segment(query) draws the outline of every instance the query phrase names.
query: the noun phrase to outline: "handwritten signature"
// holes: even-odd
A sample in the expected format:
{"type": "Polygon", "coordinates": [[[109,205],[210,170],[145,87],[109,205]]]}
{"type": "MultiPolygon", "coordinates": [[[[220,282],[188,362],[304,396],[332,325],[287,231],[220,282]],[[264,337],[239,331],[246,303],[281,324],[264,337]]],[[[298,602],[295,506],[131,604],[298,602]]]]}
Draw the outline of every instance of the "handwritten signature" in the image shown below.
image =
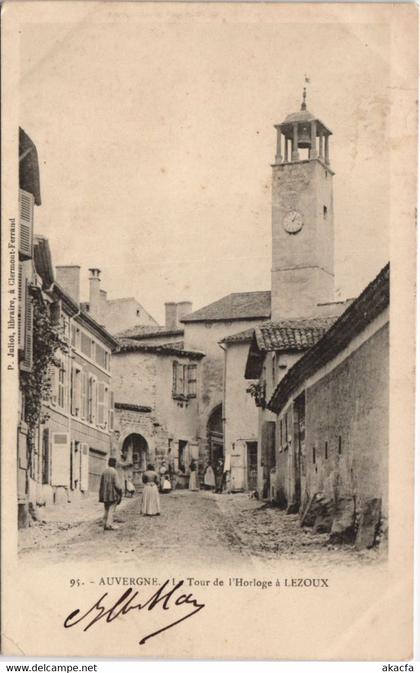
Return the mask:
{"type": "Polygon", "coordinates": [[[67,616],[64,622],[64,628],[70,628],[82,623],[85,625],[82,631],[86,631],[101,620],[110,623],[122,615],[125,615],[134,610],[138,611],[146,609],[150,611],[158,607],[165,611],[185,605],[195,608],[187,614],[167,625],[145,636],[139,641],[139,645],[145,644],[147,640],[171,628],[192,617],[205,607],[205,603],[199,603],[192,593],[180,593],[180,589],[184,584],[183,580],[178,581],[173,587],[169,589],[170,581],[168,578],[153,595],[144,602],[138,600],[138,592],[129,587],[109,608],[105,601],[108,596],[108,592],[104,593],[87,611],[81,614],[80,608],[73,611],[67,616]]]}

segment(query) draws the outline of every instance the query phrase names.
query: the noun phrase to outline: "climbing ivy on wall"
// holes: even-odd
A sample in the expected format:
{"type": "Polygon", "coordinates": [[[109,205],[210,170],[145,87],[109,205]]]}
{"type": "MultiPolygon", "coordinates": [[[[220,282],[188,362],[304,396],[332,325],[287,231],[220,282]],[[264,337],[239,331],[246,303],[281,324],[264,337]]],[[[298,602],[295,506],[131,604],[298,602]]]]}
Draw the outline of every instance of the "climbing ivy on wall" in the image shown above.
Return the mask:
{"type": "Polygon", "coordinates": [[[37,295],[32,298],[33,314],[33,361],[31,371],[27,372],[21,372],[21,386],[24,397],[24,417],[28,430],[28,441],[29,461],[31,465],[31,456],[37,424],[47,421],[48,415],[42,413],[42,403],[51,399],[52,387],[50,370],[51,365],[58,366],[57,356],[59,352],[67,352],[68,348],[61,327],[53,323],[48,305],[37,295]]]}

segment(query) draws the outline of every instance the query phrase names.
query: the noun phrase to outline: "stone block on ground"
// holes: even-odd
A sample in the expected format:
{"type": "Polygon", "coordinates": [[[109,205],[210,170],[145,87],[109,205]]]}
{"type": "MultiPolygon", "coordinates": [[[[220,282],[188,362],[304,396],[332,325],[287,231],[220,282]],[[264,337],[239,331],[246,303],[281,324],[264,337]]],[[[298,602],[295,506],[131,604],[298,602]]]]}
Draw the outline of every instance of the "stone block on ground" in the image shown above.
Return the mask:
{"type": "Polygon", "coordinates": [[[353,496],[344,496],[337,499],[336,506],[329,541],[331,543],[353,543],[355,536],[355,501],[353,496]]]}
{"type": "Polygon", "coordinates": [[[335,504],[333,499],[323,496],[318,502],[321,506],[318,511],[313,528],[313,533],[329,533],[331,530],[334,516],[335,512],[335,504]]]}
{"type": "Polygon", "coordinates": [[[382,502],[381,498],[373,498],[366,500],[362,508],[355,544],[356,549],[360,550],[373,547],[375,543],[376,534],[379,528],[381,515],[381,508],[382,502]]]}
{"type": "Polygon", "coordinates": [[[312,495],[303,511],[303,513],[301,517],[300,524],[303,527],[312,527],[315,523],[318,514],[324,506],[324,496],[320,493],[316,493],[312,495]]]}

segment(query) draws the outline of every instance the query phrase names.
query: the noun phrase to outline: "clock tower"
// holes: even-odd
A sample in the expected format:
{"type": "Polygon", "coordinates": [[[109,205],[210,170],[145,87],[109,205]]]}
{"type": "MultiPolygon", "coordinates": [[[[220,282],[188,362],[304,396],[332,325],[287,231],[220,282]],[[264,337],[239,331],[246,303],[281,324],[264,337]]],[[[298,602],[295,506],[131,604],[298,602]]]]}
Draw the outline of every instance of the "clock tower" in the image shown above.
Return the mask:
{"type": "Polygon", "coordinates": [[[283,123],[275,126],[277,133],[277,151],[273,166],[272,199],[272,302],[271,315],[273,320],[317,315],[317,304],[334,301],[334,261],[333,172],[330,167],[329,154],[329,137],[333,134],[320,120],[306,109],[306,89],[304,89],[300,111],[288,115],[283,123]]]}

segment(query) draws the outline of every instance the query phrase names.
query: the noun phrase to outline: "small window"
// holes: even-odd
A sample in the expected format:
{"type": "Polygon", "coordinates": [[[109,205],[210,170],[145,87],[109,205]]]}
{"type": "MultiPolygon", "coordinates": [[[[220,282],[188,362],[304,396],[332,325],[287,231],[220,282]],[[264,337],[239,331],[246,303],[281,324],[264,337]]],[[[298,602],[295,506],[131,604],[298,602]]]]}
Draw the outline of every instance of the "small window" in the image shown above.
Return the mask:
{"type": "Polygon", "coordinates": [[[338,454],[341,455],[342,453],[342,439],[341,434],[338,438],[338,454]]]}
{"type": "Polygon", "coordinates": [[[136,314],[138,317],[141,315],[140,309],[137,309],[136,314]]]}
{"type": "Polygon", "coordinates": [[[327,219],[328,213],[328,209],[326,205],[324,205],[323,208],[323,213],[324,219],[327,219]]]}
{"type": "Polygon", "coordinates": [[[328,443],[326,440],[325,445],[325,459],[328,459],[328,443]]]}
{"type": "Polygon", "coordinates": [[[314,446],[312,450],[312,461],[314,465],[316,462],[316,447],[314,446]]]}

